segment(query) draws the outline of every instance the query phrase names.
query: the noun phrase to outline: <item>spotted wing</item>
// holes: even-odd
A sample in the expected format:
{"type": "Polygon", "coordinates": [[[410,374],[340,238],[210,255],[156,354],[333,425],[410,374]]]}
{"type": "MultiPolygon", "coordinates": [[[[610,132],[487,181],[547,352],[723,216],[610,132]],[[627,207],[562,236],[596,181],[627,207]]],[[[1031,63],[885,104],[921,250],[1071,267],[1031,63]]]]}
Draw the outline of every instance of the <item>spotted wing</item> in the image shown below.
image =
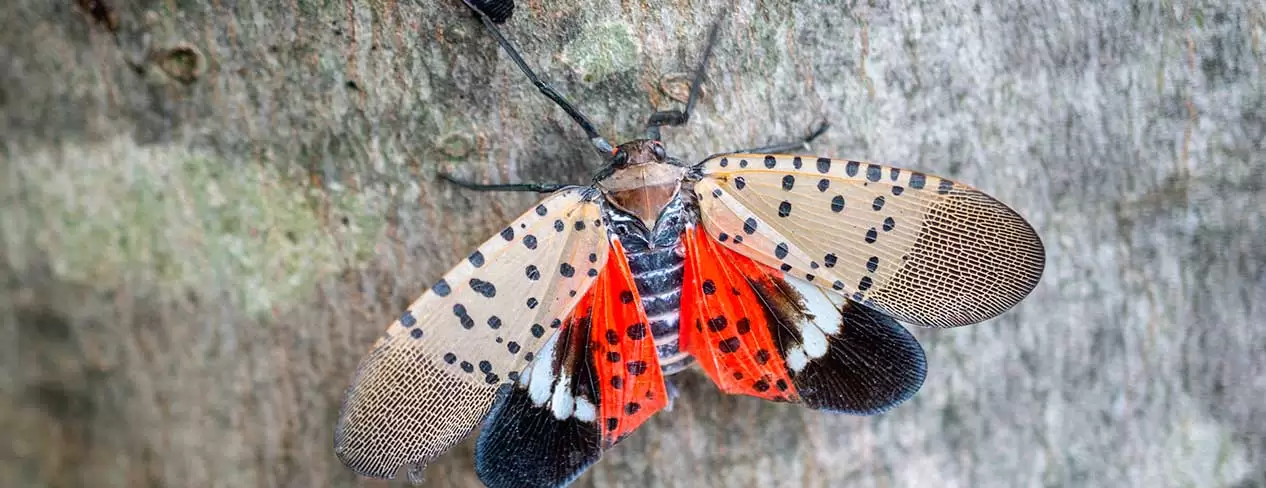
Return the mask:
{"type": "Polygon", "coordinates": [[[698,166],[703,178],[695,184],[703,224],[709,234],[742,255],[843,295],[903,321],[923,326],[950,327],[971,324],[996,316],[1019,302],[1036,286],[1044,269],[1044,247],[1032,227],[1010,208],[978,190],[941,178],[911,171],[860,162],[775,155],[735,154],[706,160],[698,166]]]}
{"type": "Polygon", "coordinates": [[[768,268],[736,254],[702,234],[691,224],[684,234],[685,258],[681,302],[681,349],[691,354],[699,365],[720,389],[726,393],[750,395],[775,401],[795,401],[798,397],[775,339],[777,335],[775,318],[753,290],[747,278],[765,279],[768,268]]]}
{"type": "Polygon", "coordinates": [[[890,317],[848,301],[844,297],[758,263],[723,246],[690,226],[685,233],[686,259],[682,307],[682,348],[694,356],[707,374],[723,391],[779,401],[799,402],[816,409],[863,415],[880,413],[912,397],[921,386],[927,373],[924,352],[913,336],[890,317]]]}
{"type": "Polygon", "coordinates": [[[343,404],[335,434],[335,452],[348,467],[363,475],[390,479],[402,465],[423,466],[469,434],[489,412],[499,386],[518,377],[518,373],[553,335],[549,325],[568,314],[593,283],[608,259],[609,246],[595,189],[574,186],[551,195],[478,248],[410,306],[388,329],[360,364],[343,404]]]}
{"type": "Polygon", "coordinates": [[[514,384],[504,386],[480,436],[476,452],[476,472],[488,487],[523,487],[566,486],[599,459],[602,450],[612,446],[667,404],[667,396],[654,345],[620,241],[613,240],[611,254],[594,285],[563,322],[561,328],[514,384]]]}

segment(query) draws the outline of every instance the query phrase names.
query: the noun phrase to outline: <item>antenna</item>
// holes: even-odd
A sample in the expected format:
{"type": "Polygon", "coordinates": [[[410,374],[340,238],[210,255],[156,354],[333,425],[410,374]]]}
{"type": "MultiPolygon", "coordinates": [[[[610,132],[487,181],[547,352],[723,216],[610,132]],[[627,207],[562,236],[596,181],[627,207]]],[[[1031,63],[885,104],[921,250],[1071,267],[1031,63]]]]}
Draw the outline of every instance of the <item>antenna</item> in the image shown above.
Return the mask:
{"type": "Polygon", "coordinates": [[[595,149],[605,158],[610,156],[613,151],[612,145],[598,133],[591,121],[551,86],[540,79],[530,68],[522,58],[513,44],[504,37],[492,19],[470,0],[462,0],[468,7],[472,9],[487,29],[518,67],[538,89],[539,91],[565,111],[586,133],[595,149]]]}
{"type": "Polygon", "coordinates": [[[647,138],[658,141],[661,137],[659,126],[680,126],[687,122],[700,93],[702,82],[718,36],[723,17],[716,20],[710,30],[702,57],[694,72],[686,105],[684,111],[677,110],[657,111],[648,118],[646,130],[647,138]]]}

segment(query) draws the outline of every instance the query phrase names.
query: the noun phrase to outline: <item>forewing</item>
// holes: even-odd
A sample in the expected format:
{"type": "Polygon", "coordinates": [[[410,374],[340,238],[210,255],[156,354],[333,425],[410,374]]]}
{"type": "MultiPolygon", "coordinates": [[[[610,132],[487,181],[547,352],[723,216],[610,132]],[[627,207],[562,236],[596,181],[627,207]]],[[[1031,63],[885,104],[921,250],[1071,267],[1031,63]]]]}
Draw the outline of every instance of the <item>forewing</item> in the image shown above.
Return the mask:
{"type": "Polygon", "coordinates": [[[766,266],[722,246],[690,227],[686,233],[686,277],[683,292],[682,348],[693,354],[711,379],[724,391],[781,401],[801,402],[812,408],[861,415],[880,413],[910,398],[921,386],[926,374],[926,362],[922,348],[908,331],[885,315],[853,303],[843,297],[766,266]]]}
{"type": "Polygon", "coordinates": [[[709,235],[745,256],[862,303],[907,322],[931,327],[951,327],[975,323],[995,316],[1015,305],[1035,287],[1043,271],[1045,259],[1042,241],[1026,221],[1007,206],[976,189],[935,176],[863,162],[773,155],[735,154],[708,160],[698,165],[704,177],[695,185],[702,221],[709,235]]]}
{"type": "Polygon", "coordinates": [[[476,450],[476,471],[488,487],[565,486],[600,458],[601,451],[615,444],[668,402],[654,346],[622,248],[617,240],[613,241],[611,255],[595,283],[562,324],[561,330],[511,388],[505,387],[483,429],[476,450]]]}
{"type": "Polygon", "coordinates": [[[361,363],[344,400],[335,434],[335,452],[346,465],[363,475],[390,479],[402,464],[425,464],[468,435],[488,413],[499,385],[512,380],[553,333],[549,324],[567,315],[592,284],[607,260],[609,246],[595,189],[578,187],[558,191],[510,224],[505,230],[488,240],[429,289],[390,326],[361,363]]]}

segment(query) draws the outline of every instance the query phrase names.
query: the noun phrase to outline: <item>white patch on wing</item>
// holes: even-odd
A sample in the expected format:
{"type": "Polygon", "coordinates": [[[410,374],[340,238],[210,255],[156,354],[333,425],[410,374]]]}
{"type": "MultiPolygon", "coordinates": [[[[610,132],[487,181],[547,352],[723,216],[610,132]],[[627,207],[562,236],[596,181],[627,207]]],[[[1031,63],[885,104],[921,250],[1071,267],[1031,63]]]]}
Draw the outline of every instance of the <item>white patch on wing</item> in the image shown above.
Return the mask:
{"type": "Polygon", "coordinates": [[[785,357],[785,362],[787,365],[793,372],[798,373],[804,369],[808,362],[808,358],[807,358],[802,345],[795,345],[788,348],[785,357]]]}
{"type": "Polygon", "coordinates": [[[529,397],[535,406],[542,406],[549,400],[555,378],[551,366],[553,362],[554,352],[559,334],[555,334],[539,351],[536,357],[522,377],[527,383],[529,397]]]}
{"type": "MultiPolygon", "coordinates": [[[[827,335],[834,335],[840,332],[842,317],[839,309],[824,290],[806,281],[784,273],[784,279],[796,289],[803,298],[806,306],[805,311],[808,315],[811,325],[827,335]]],[[[806,352],[809,352],[808,338],[806,335],[806,352]]],[[[810,352],[811,357],[821,357],[810,352]]],[[[806,325],[801,325],[802,329],[807,328],[806,325]]]]}
{"type": "Polygon", "coordinates": [[[587,399],[583,397],[575,397],[575,408],[573,414],[579,421],[591,422],[595,420],[597,415],[595,405],[587,399]]]}
{"type": "Polygon", "coordinates": [[[806,356],[811,359],[816,359],[822,357],[826,352],[828,348],[828,344],[826,336],[816,327],[812,325],[806,325],[801,328],[801,334],[803,342],[802,347],[806,356]]]}
{"type": "Polygon", "coordinates": [[[575,400],[570,390],[571,384],[571,378],[569,374],[563,374],[556,383],[553,390],[553,395],[550,401],[550,408],[556,418],[560,420],[566,419],[572,416],[575,406],[575,400]]]}

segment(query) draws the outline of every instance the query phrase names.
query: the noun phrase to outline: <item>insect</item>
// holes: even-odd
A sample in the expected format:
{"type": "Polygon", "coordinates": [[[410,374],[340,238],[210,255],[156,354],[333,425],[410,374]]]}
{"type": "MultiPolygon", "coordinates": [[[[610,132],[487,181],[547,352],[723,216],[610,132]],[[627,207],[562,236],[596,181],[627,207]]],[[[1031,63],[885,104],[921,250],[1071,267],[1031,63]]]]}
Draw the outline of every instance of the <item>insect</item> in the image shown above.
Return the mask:
{"type": "Polygon", "coordinates": [[[668,377],[696,365],[724,392],[800,404],[818,410],[863,415],[880,413],[910,398],[924,383],[927,362],[921,346],[898,321],[929,327],[956,327],[990,319],[1017,304],[1038,284],[1045,265],[1044,248],[1033,228],[1012,209],[978,190],[934,175],[864,162],[784,153],[802,149],[826,127],[795,143],[710,156],[693,165],[669,155],[660,140],[660,127],[685,124],[694,106],[720,23],[711,29],[684,110],[656,112],[647,121],[647,137],[612,147],[587,118],[528,67],[489,17],[465,0],[524,75],[577,122],[606,163],[590,185],[480,185],[447,178],[471,189],[535,191],[550,194],[459,263],[402,313],[363,359],[347,393],[336,429],[335,452],[348,467],[365,476],[392,477],[403,466],[419,470],[479,427],[475,465],[480,479],[490,487],[565,486],[672,400],[668,377]]]}

